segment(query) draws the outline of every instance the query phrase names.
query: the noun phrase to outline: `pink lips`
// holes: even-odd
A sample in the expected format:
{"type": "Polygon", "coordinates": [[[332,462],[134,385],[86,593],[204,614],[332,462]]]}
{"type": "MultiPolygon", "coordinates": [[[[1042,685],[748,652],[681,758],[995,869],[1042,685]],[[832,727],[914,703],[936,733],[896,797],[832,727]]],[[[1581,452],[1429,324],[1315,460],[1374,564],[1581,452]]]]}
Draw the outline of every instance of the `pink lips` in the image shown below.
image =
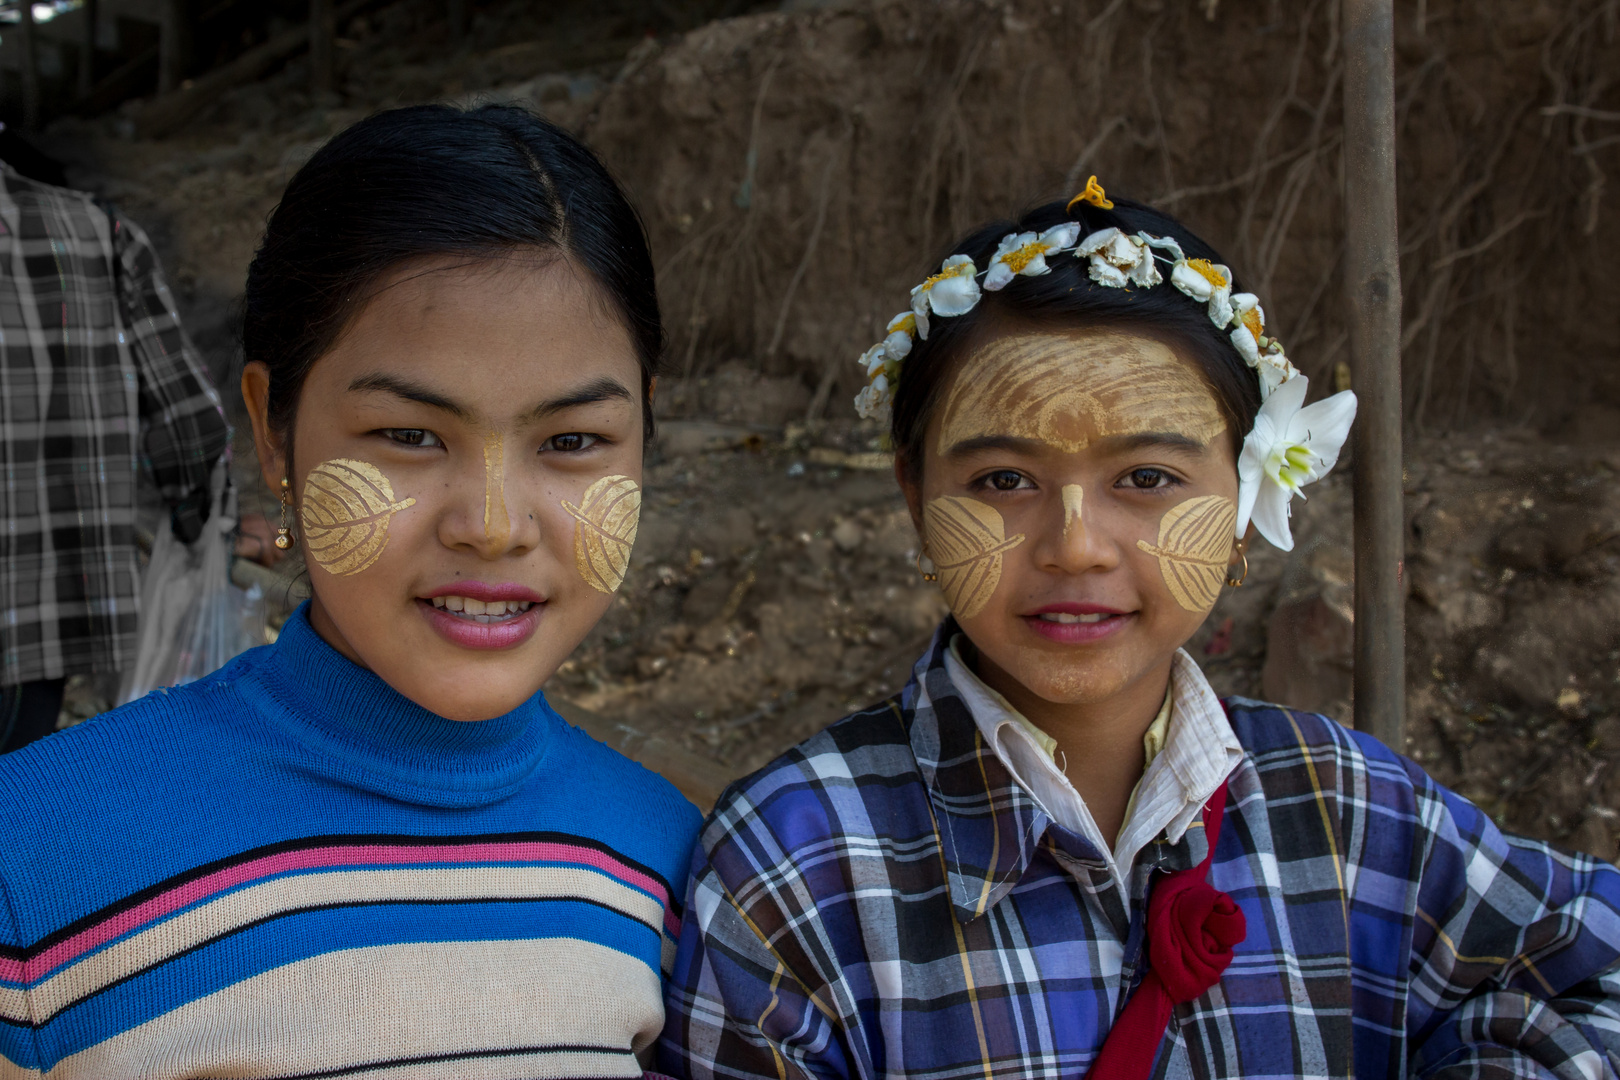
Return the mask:
{"type": "Polygon", "coordinates": [[[544,611],[546,598],[533,590],[519,584],[466,581],[438,587],[417,600],[417,605],[433,629],[449,642],[460,647],[477,650],[499,650],[513,648],[528,640],[536,631],[544,611]],[[487,603],[506,601],[528,602],[533,605],[524,612],[504,617],[495,622],[483,623],[434,606],[431,599],[449,595],[460,596],[487,603]]]}
{"type": "Polygon", "coordinates": [[[1046,605],[1024,616],[1024,621],[1034,632],[1058,644],[1085,644],[1100,640],[1120,631],[1134,618],[1134,614],[1100,605],[1087,603],[1061,602],[1046,605]],[[1045,620],[1038,617],[1045,614],[1082,615],[1101,615],[1105,617],[1094,622],[1058,623],[1045,620]]]}

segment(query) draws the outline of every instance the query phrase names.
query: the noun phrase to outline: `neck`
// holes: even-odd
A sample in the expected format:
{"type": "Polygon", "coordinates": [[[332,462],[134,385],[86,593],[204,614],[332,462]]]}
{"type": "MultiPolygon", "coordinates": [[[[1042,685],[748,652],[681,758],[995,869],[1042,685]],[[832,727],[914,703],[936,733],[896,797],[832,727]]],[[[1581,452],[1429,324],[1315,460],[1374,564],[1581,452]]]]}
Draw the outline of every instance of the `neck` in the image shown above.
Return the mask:
{"type": "Polygon", "coordinates": [[[1145,768],[1144,735],[1161,709],[1169,683],[1172,660],[1171,656],[1104,700],[1074,704],[1049,701],[1037,695],[981,653],[971,660],[976,674],[1025,717],[1055,740],[1067,777],[1086,804],[1108,844],[1115,844],[1133,791],[1145,768]]]}

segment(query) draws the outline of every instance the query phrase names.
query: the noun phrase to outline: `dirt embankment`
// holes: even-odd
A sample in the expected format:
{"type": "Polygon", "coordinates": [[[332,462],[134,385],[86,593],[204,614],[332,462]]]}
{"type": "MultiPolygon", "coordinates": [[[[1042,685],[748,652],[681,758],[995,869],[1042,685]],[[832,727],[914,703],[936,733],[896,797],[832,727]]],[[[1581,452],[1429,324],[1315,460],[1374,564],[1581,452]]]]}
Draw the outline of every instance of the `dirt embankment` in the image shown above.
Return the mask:
{"type": "MultiPolygon", "coordinates": [[[[1335,4],[1082,3],[878,0],[807,15],[770,15],[718,22],[693,33],[609,89],[582,130],[637,191],[659,255],[676,365],[690,372],[734,356],[835,392],[836,407],[859,386],[853,359],[965,228],[1074,191],[1093,172],[1112,189],[1172,210],[1224,252],[1307,374],[1321,376],[1347,355],[1342,313],[1342,52],[1335,4]]],[[[1612,3],[1398,3],[1398,116],[1408,412],[1417,425],[1445,429],[1488,417],[1538,425],[1620,423],[1619,308],[1609,302],[1600,269],[1620,238],[1620,218],[1605,182],[1620,158],[1612,139],[1614,101],[1608,73],[1620,58],[1612,3]]]]}

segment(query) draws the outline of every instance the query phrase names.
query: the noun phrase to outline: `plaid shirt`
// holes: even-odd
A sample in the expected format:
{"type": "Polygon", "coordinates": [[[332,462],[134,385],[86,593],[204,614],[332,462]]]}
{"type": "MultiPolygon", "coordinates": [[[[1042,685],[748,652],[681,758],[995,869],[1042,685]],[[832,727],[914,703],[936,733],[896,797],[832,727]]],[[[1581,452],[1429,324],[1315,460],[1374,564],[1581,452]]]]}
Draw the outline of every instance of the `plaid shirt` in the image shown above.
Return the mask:
{"type": "MultiPolygon", "coordinates": [[[[944,667],[949,620],[900,696],[840,721],[726,792],[701,835],[660,1046],[664,1070],[681,1077],[1082,1077],[1151,958],[1144,956],[1144,910],[1149,872],[1193,866],[1207,851],[1201,827],[1149,846],[1127,888],[1108,869],[1102,850],[1051,822],[990,751],[944,667]]],[[[1220,982],[1196,1001],[1177,1007],[1155,1065],[1155,1077],[1446,1077],[1614,1077],[1620,1046],[1620,875],[1612,865],[1500,833],[1484,814],[1375,741],[1318,716],[1234,698],[1224,703],[1245,754],[1229,778],[1229,803],[1209,879],[1242,907],[1249,931],[1220,982]]]]}
{"type": "Polygon", "coordinates": [[[187,501],[204,514],[210,470],[227,445],[228,430],[217,394],[179,324],[172,298],[147,238],[137,227],[99,208],[88,195],[36,183],[0,165],[0,686],[119,668],[134,655],[139,574],[135,529],[137,455],[171,507],[187,501]]]}

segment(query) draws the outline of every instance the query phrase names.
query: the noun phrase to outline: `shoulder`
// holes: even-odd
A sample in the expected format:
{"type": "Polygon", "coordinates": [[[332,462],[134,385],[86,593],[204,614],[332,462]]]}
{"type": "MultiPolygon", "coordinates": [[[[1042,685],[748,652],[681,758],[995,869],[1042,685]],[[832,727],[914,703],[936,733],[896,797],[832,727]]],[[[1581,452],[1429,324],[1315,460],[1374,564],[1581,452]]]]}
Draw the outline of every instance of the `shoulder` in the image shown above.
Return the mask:
{"type": "Polygon", "coordinates": [[[248,660],[242,657],[199,682],[153,694],[0,758],[0,876],[13,899],[31,911],[34,929],[56,925],[51,912],[85,913],[189,865],[194,838],[203,831],[221,844],[264,823],[229,814],[233,794],[251,786],[268,742],[236,684],[248,660]]]}
{"type": "Polygon", "coordinates": [[[910,739],[909,715],[894,697],[841,719],[725,789],[704,827],[700,845],[712,864],[729,880],[764,869],[758,859],[784,864],[819,846],[933,831],[926,787],[910,739]]]}
{"type": "Polygon", "coordinates": [[[121,789],[181,773],[189,767],[208,761],[216,748],[232,742],[233,721],[246,716],[246,705],[239,692],[239,680],[251,671],[258,658],[251,651],[203,679],[186,685],[155,691],[138,700],[99,715],[0,758],[0,799],[10,807],[6,830],[29,827],[32,813],[48,813],[56,819],[84,801],[94,802],[104,797],[109,788],[121,789]]]}
{"type": "MultiPolygon", "coordinates": [[[[598,833],[609,845],[656,870],[679,895],[702,816],[699,810],[666,779],[601,742],[552,711],[558,739],[547,751],[542,784],[565,778],[571,791],[569,802],[593,822],[588,831],[598,833]]],[[[587,831],[584,819],[576,831],[587,831]]]]}
{"type": "Polygon", "coordinates": [[[1334,787],[1372,774],[1387,782],[1410,784],[1418,777],[1427,778],[1418,767],[1370,735],[1355,731],[1323,715],[1240,697],[1222,698],[1232,730],[1253,764],[1262,775],[1300,770],[1318,775],[1318,784],[1334,787]]]}
{"type": "Polygon", "coordinates": [[[46,183],[42,181],[28,178],[8,169],[3,177],[3,192],[18,203],[28,202],[37,205],[48,205],[61,211],[87,214],[93,212],[100,213],[94,196],[87,192],[46,183]]]}
{"type": "Polygon", "coordinates": [[[1325,716],[1243,698],[1223,699],[1233,730],[1246,752],[1246,764],[1238,771],[1250,775],[1246,785],[1234,777],[1234,790],[1244,785],[1263,798],[1274,841],[1283,847],[1302,837],[1317,836],[1325,819],[1332,824],[1342,855],[1352,862],[1387,869],[1395,877],[1406,873],[1412,859],[1432,850],[1436,843],[1471,844],[1496,834],[1496,827],[1483,811],[1430,776],[1423,768],[1367,733],[1355,731],[1325,716]]]}

